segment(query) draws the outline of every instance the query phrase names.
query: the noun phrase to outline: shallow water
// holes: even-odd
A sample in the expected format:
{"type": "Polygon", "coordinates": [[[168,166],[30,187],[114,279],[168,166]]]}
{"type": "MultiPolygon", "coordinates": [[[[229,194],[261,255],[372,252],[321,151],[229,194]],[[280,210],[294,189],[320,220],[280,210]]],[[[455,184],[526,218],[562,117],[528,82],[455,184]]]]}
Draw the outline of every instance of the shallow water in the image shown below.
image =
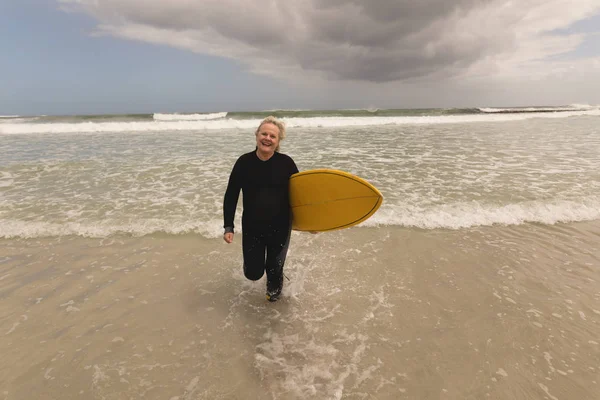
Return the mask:
{"type": "Polygon", "coordinates": [[[316,235],[294,233],[287,264],[283,298],[273,305],[264,299],[264,279],[253,283],[242,278],[240,244],[226,245],[221,240],[190,236],[155,235],[144,237],[17,239],[0,241],[0,351],[3,355],[0,377],[4,399],[47,398],[84,398],[103,399],[144,398],[169,399],[464,399],[499,398],[597,399],[600,388],[600,249],[600,226],[596,222],[549,225],[528,224],[514,227],[484,227],[456,231],[407,229],[398,227],[358,228],[316,235]]]}
{"type": "MultiPolygon", "coordinates": [[[[300,170],[319,168],[341,169],[365,178],[381,190],[385,199],[381,209],[366,224],[370,226],[389,225],[430,229],[447,228],[456,229],[497,224],[547,223],[600,220],[600,126],[598,117],[582,116],[566,118],[541,118],[522,121],[421,125],[385,125],[331,128],[305,127],[290,128],[281,150],[293,157],[300,170]]],[[[104,237],[116,234],[146,235],[156,233],[182,234],[195,233],[210,239],[222,235],[222,200],[229,173],[237,157],[254,149],[253,129],[224,129],[192,131],[73,133],[2,135],[0,144],[0,237],[30,238],[69,235],[104,237]]]]}

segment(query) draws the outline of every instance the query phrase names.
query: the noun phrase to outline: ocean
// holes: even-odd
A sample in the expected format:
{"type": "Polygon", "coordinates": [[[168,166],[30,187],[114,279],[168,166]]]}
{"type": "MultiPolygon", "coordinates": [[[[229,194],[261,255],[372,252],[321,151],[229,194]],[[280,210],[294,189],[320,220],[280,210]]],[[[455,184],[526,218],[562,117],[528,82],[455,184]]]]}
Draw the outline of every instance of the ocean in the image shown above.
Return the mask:
{"type": "MultiPolygon", "coordinates": [[[[290,399],[598,399],[600,388],[600,106],[574,105],[559,107],[381,110],[274,110],[253,112],[175,113],[73,116],[0,116],[0,338],[0,395],[5,399],[290,399]],[[289,129],[281,151],[293,157],[299,169],[334,168],[356,174],[377,186],[385,200],[376,214],[358,227],[313,235],[293,231],[285,272],[287,277],[281,301],[271,304],[264,299],[265,281],[251,282],[243,278],[240,235],[229,246],[222,241],[222,200],[230,171],[238,156],[254,148],[254,129],[267,114],[283,118],[289,129]]],[[[236,224],[240,228],[241,208],[237,209],[236,224]]]]}

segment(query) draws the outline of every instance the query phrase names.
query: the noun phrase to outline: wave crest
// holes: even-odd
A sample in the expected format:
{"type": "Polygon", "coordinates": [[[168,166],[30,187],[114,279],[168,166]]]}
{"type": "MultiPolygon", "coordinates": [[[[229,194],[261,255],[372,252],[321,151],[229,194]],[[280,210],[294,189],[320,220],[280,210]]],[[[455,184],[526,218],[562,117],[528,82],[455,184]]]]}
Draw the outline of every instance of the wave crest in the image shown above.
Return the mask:
{"type": "Polygon", "coordinates": [[[562,223],[588,221],[600,219],[600,197],[589,197],[578,201],[568,200],[556,200],[548,202],[535,201],[497,206],[480,204],[476,201],[464,203],[446,204],[427,208],[412,206],[383,207],[371,218],[362,225],[368,226],[395,225],[425,229],[460,229],[481,226],[504,225],[519,225],[527,223],[540,223],[550,225],[562,223]]]}
{"type": "Polygon", "coordinates": [[[221,119],[226,117],[228,113],[226,112],[217,112],[219,113],[197,114],[178,114],[180,113],[169,114],[157,113],[153,114],[153,119],[159,121],[197,121],[210,120],[221,119]]]}
{"type": "Polygon", "coordinates": [[[584,111],[598,110],[600,107],[583,104],[573,104],[568,106],[546,107],[520,107],[498,108],[478,108],[478,110],[484,113],[492,114],[499,113],[533,113],[556,112],[584,111]]]}
{"type": "MultiPolygon", "coordinates": [[[[384,205],[375,215],[359,226],[402,226],[429,230],[438,229],[451,229],[455,230],[482,226],[505,225],[520,225],[528,223],[550,224],[587,221],[600,219],[600,198],[592,196],[577,201],[573,200],[535,201],[504,205],[489,205],[481,204],[476,201],[441,205],[433,207],[422,207],[410,205],[384,205]]],[[[159,219],[147,219],[137,218],[127,222],[118,221],[74,222],[58,223],[0,219],[0,238],[28,238],[74,236],[101,238],[118,235],[143,236],[162,233],[173,235],[198,234],[208,239],[219,238],[222,234],[222,220],[195,221],[159,219]]]]}
{"type": "Polygon", "coordinates": [[[136,237],[162,233],[174,235],[193,234],[198,234],[206,238],[216,238],[222,236],[222,220],[215,220],[202,223],[183,221],[171,221],[155,219],[143,220],[137,220],[131,223],[91,222],[72,222],[60,223],[24,221],[9,219],[0,219],[0,238],[8,239],[13,238],[35,238],[48,237],[77,236],[93,238],[103,238],[115,235],[128,235],[136,237]]]}
{"type": "MultiPolygon", "coordinates": [[[[63,133],[82,133],[157,132],[232,129],[254,129],[262,119],[244,119],[223,118],[210,120],[168,121],[110,122],[50,123],[12,123],[0,124],[0,134],[63,133]]],[[[384,116],[362,117],[344,117],[340,116],[304,118],[300,117],[290,118],[283,118],[288,128],[304,128],[323,127],[327,128],[393,125],[423,125],[465,123],[519,121],[535,118],[564,118],[580,116],[600,116],[600,109],[574,111],[537,113],[487,113],[433,116],[384,116]]]]}

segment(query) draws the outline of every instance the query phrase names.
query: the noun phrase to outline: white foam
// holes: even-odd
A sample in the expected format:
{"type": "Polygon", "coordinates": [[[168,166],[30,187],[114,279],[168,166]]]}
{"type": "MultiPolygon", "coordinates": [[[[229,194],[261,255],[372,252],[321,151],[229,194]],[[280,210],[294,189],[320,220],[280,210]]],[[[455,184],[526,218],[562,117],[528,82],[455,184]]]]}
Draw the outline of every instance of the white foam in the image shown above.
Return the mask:
{"type": "MultiPolygon", "coordinates": [[[[435,206],[425,206],[402,204],[384,204],[376,214],[359,226],[397,226],[414,227],[422,229],[460,229],[478,226],[505,225],[519,225],[527,223],[539,223],[551,225],[558,223],[588,221],[600,219],[600,198],[592,196],[578,200],[533,201],[515,204],[499,205],[483,204],[475,201],[458,203],[452,203],[435,206]]],[[[13,219],[0,219],[0,238],[30,238],[68,236],[78,236],[96,238],[101,238],[118,235],[144,236],[159,233],[176,235],[189,234],[197,234],[210,239],[222,237],[222,220],[213,216],[210,220],[197,217],[186,219],[182,216],[171,218],[139,218],[132,220],[128,217],[126,221],[118,219],[87,220],[70,222],[50,221],[33,221],[13,219]]]]}
{"type": "Polygon", "coordinates": [[[550,394],[549,389],[547,386],[541,383],[538,383],[538,385],[545,393],[551,400],[559,400],[558,398],[550,394]]]}
{"type": "Polygon", "coordinates": [[[157,121],[135,122],[108,122],[96,123],[92,122],[74,123],[49,123],[29,124],[25,123],[19,124],[4,124],[0,126],[0,134],[27,134],[70,133],[74,134],[89,133],[150,132],[179,131],[208,130],[232,128],[249,129],[256,126],[257,121],[249,120],[228,120],[204,121],[157,121]]]}
{"type": "Polygon", "coordinates": [[[47,368],[44,374],[44,378],[47,380],[54,380],[55,378],[54,376],[53,378],[50,374],[54,368],[47,368]]]}
{"type": "Polygon", "coordinates": [[[4,334],[7,335],[8,335],[12,333],[20,324],[20,322],[15,322],[11,328],[12,329],[10,329],[4,334]]]}
{"type": "Polygon", "coordinates": [[[573,104],[568,106],[548,107],[525,107],[521,108],[517,107],[509,108],[479,108],[479,110],[485,113],[495,113],[518,112],[553,112],[576,111],[582,111],[598,109],[598,106],[594,106],[585,104],[573,104]]]}
{"type": "Polygon", "coordinates": [[[4,334],[7,335],[8,335],[15,331],[15,329],[22,323],[20,322],[24,322],[28,320],[28,316],[26,315],[21,315],[20,317],[20,321],[15,322],[11,328],[4,334]]]}
{"type": "Polygon", "coordinates": [[[539,317],[543,315],[544,314],[540,311],[536,309],[532,309],[525,311],[528,313],[533,313],[535,317],[539,318],[539,317]]]}
{"type": "Polygon", "coordinates": [[[153,114],[153,119],[160,121],[189,121],[208,120],[221,119],[226,117],[228,113],[226,112],[217,112],[219,113],[195,114],[178,114],[180,113],[169,114],[157,113],[153,114]]]}
{"type": "Polygon", "coordinates": [[[572,103],[574,104],[569,105],[569,107],[574,108],[583,109],[587,109],[600,108],[600,105],[595,105],[576,103],[572,103]]]}
{"type": "Polygon", "coordinates": [[[587,221],[600,219],[600,198],[591,196],[577,201],[567,200],[543,201],[534,201],[515,204],[501,205],[489,205],[476,202],[446,204],[432,207],[421,207],[409,205],[383,206],[374,216],[361,225],[365,226],[396,225],[429,229],[443,228],[454,229],[467,228],[477,226],[488,226],[496,224],[505,225],[518,225],[526,223],[540,223],[552,225],[557,223],[587,221]]]}
{"type": "Polygon", "coordinates": [[[92,379],[93,386],[97,386],[100,382],[104,381],[109,380],[109,378],[105,373],[98,365],[94,365],[94,371],[92,379]]]}
{"type": "Polygon", "coordinates": [[[12,186],[14,182],[14,178],[12,174],[8,172],[0,171],[0,188],[3,187],[8,187],[12,186]]]}
{"type": "Polygon", "coordinates": [[[185,234],[199,234],[207,238],[219,238],[222,234],[222,220],[213,220],[205,223],[193,221],[174,221],[154,219],[144,220],[129,224],[107,223],[102,222],[92,223],[86,223],[72,222],[60,223],[25,221],[6,219],[0,219],[0,238],[33,238],[67,236],[78,236],[94,238],[102,238],[122,234],[134,236],[143,236],[158,233],[164,233],[176,235],[185,234]]]}
{"type": "Polygon", "coordinates": [[[281,109],[275,108],[277,109],[271,109],[261,110],[264,112],[298,112],[313,111],[310,109],[297,108],[287,109],[281,109]]]}
{"type": "MultiPolygon", "coordinates": [[[[254,129],[260,121],[259,119],[247,119],[243,120],[224,118],[215,120],[169,121],[122,122],[103,122],[57,123],[16,123],[9,123],[0,125],[0,134],[90,133],[147,132],[182,131],[194,131],[228,129],[254,129]]],[[[393,125],[422,125],[491,122],[520,121],[535,118],[565,118],[579,116],[600,116],[600,108],[590,110],[581,110],[552,113],[527,113],[507,114],[503,113],[471,114],[439,116],[401,116],[379,117],[329,117],[307,118],[283,118],[289,128],[336,127],[351,127],[393,125]]]]}
{"type": "MultiPolygon", "coordinates": [[[[273,389],[289,398],[311,398],[319,394],[319,397],[331,399],[340,399],[343,392],[345,380],[352,374],[360,375],[360,371],[353,359],[351,363],[342,366],[335,360],[340,351],[330,344],[318,343],[314,339],[304,340],[302,336],[297,333],[290,335],[282,335],[268,331],[264,336],[266,341],[256,346],[258,351],[255,355],[255,364],[260,373],[263,380],[273,382],[273,389]],[[289,357],[295,354],[303,354],[312,363],[294,362],[295,357],[289,357]]],[[[362,339],[358,346],[365,345],[362,339]]]]}

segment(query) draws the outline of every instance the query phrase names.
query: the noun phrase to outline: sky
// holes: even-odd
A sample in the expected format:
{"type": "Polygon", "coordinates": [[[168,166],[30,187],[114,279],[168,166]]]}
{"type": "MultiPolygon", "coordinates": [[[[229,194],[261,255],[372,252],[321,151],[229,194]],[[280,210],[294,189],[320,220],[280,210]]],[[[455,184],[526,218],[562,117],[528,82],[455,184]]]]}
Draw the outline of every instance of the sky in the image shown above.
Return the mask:
{"type": "Polygon", "coordinates": [[[489,107],[585,104],[600,104],[600,0],[369,0],[197,0],[1,0],[0,5],[0,115],[81,114],[178,112],[209,112],[284,109],[489,107]]]}

